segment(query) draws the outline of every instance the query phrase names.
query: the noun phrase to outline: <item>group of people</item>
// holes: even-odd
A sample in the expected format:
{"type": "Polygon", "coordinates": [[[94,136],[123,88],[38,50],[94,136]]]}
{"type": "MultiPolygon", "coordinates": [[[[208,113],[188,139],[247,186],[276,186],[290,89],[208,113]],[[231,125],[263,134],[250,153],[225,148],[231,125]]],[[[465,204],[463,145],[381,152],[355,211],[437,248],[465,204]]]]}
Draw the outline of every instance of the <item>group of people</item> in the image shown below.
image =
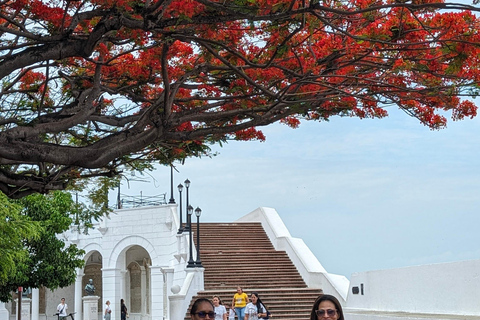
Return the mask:
{"type": "Polygon", "coordinates": [[[226,307],[222,302],[219,296],[213,296],[212,300],[204,298],[200,298],[195,301],[191,309],[191,316],[192,320],[199,319],[206,319],[204,318],[219,320],[234,320],[236,315],[238,320],[268,320],[270,314],[256,292],[252,292],[250,297],[245,293],[241,287],[237,287],[237,291],[232,300],[231,308],[227,311],[226,307]]]}
{"type": "MultiPolygon", "coordinates": [[[[57,307],[57,313],[59,317],[59,320],[65,320],[67,316],[68,305],[65,302],[65,298],[61,298],[61,302],[60,303],[57,307]]],[[[120,300],[121,312],[121,320],[127,320],[125,319],[129,317],[128,316],[127,308],[124,302],[124,298],[120,300]]],[[[104,311],[104,319],[107,320],[111,320],[111,315],[112,311],[110,305],[111,304],[109,300],[107,300],[106,303],[106,307],[104,311]]]]}
{"type": "MultiPolygon", "coordinates": [[[[120,308],[121,314],[120,312],[121,320],[125,320],[129,317],[128,312],[128,310],[125,304],[124,299],[121,299],[120,302],[120,308]]],[[[111,320],[111,315],[112,311],[110,306],[110,302],[108,299],[106,302],[106,307],[104,313],[104,319],[107,320],[111,320]]]]}
{"type": "MultiPolygon", "coordinates": [[[[268,320],[271,315],[261,300],[257,292],[252,292],[250,297],[245,293],[241,287],[237,287],[237,291],[234,295],[231,306],[228,313],[219,296],[213,296],[212,300],[204,298],[200,298],[195,301],[190,311],[191,319],[196,320],[210,319],[219,320],[234,320],[236,315],[238,320],[268,320]]],[[[321,294],[316,300],[313,305],[310,316],[310,320],[345,320],[341,305],[337,298],[331,295],[325,294],[321,294]]],[[[67,311],[68,307],[65,302],[65,298],[61,298],[61,303],[57,306],[57,310],[60,320],[64,320],[67,316],[67,311]]],[[[128,318],[128,311],[123,298],[120,302],[121,320],[128,318]]],[[[107,299],[104,315],[104,320],[111,320],[111,314],[110,301],[107,299]]]]}
{"type": "MultiPolygon", "coordinates": [[[[227,310],[218,296],[213,296],[212,300],[205,298],[200,298],[196,300],[192,306],[190,313],[192,320],[214,319],[215,320],[234,320],[236,315],[238,320],[267,320],[272,316],[259,297],[258,293],[254,292],[249,297],[239,286],[232,300],[232,302],[227,319],[227,310]]],[[[342,308],[340,303],[336,297],[328,294],[321,294],[315,301],[312,308],[310,316],[310,320],[345,320],[342,308]]]]}

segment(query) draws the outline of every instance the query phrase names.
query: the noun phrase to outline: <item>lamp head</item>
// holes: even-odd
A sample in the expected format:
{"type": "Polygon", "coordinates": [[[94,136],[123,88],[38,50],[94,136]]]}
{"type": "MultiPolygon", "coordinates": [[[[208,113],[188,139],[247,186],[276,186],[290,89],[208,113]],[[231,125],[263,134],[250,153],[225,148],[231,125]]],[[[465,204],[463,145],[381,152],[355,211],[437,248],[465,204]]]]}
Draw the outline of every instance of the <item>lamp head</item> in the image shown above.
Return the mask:
{"type": "Polygon", "coordinates": [[[193,208],[190,204],[187,209],[187,211],[188,215],[192,215],[193,213],[193,208]]]}
{"type": "Polygon", "coordinates": [[[186,188],[189,188],[190,184],[190,180],[187,179],[184,181],[186,188]]]}
{"type": "Polygon", "coordinates": [[[183,189],[183,185],[181,184],[180,183],[177,187],[179,192],[181,193],[183,189]]]}
{"type": "Polygon", "coordinates": [[[202,211],[198,206],[195,210],[195,214],[198,218],[199,216],[200,218],[202,211]]]}

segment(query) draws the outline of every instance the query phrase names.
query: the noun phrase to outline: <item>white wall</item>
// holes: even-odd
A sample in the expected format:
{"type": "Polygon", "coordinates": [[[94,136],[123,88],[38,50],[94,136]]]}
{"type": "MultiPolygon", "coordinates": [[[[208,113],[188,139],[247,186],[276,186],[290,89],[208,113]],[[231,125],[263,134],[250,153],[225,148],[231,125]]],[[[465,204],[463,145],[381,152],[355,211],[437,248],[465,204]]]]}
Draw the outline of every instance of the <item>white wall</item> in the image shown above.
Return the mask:
{"type": "Polygon", "coordinates": [[[357,313],[357,317],[349,317],[349,319],[375,319],[374,315],[393,313],[395,320],[399,317],[415,319],[420,315],[438,319],[463,319],[467,316],[480,317],[480,260],[456,262],[418,266],[395,269],[354,273],[351,278],[346,311],[353,314],[357,313]],[[363,294],[352,294],[352,288],[357,287],[361,290],[362,283],[364,288],[363,294]],[[363,313],[366,317],[359,317],[363,313]]]}

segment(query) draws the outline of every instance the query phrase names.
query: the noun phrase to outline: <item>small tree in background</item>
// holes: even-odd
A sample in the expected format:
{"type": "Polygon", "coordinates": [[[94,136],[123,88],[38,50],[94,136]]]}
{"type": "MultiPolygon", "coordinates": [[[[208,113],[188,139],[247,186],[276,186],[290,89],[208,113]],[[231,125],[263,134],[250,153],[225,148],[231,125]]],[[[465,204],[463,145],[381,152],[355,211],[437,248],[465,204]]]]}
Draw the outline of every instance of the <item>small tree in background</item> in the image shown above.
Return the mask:
{"type": "Polygon", "coordinates": [[[53,290],[60,287],[65,287],[73,283],[76,278],[76,270],[84,265],[83,255],[84,251],[79,249],[75,244],[67,245],[57,236],[68,230],[73,221],[71,216],[76,216],[75,211],[77,207],[69,193],[56,191],[46,196],[37,194],[25,197],[15,203],[0,192],[0,202],[3,209],[0,221],[0,253],[2,257],[0,261],[0,301],[9,301],[12,297],[12,293],[20,286],[27,288],[36,288],[45,287],[53,290]]]}

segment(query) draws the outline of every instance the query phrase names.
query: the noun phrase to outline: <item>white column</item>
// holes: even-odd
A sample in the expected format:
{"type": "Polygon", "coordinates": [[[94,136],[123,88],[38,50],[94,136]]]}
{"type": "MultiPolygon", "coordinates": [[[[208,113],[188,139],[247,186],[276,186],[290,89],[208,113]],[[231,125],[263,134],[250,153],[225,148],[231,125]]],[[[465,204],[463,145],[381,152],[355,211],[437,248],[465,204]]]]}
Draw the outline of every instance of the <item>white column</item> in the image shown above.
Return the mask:
{"type": "Polygon", "coordinates": [[[161,266],[150,266],[151,272],[151,289],[150,296],[152,297],[151,308],[151,320],[162,320],[164,315],[163,308],[163,291],[164,277],[161,266]]]}
{"type": "Polygon", "coordinates": [[[148,296],[146,276],[146,269],[144,266],[140,266],[141,272],[141,311],[142,317],[147,314],[147,304],[148,296]]]}
{"type": "Polygon", "coordinates": [[[83,270],[84,269],[77,269],[77,274],[75,282],[74,295],[74,312],[76,312],[75,318],[80,320],[83,319],[83,312],[82,291],[82,280],[84,275],[83,270]]]}
{"type": "Polygon", "coordinates": [[[1,302],[0,303],[0,320],[9,320],[9,313],[7,309],[5,307],[5,303],[1,302]]]}
{"type": "Polygon", "coordinates": [[[122,270],[121,273],[121,278],[122,276],[121,283],[121,287],[122,297],[125,301],[125,303],[129,311],[129,313],[131,312],[130,299],[130,274],[128,270],[122,270]]]}
{"type": "MultiPolygon", "coordinates": [[[[103,306],[108,299],[111,303],[111,307],[112,311],[111,318],[112,320],[116,319],[120,319],[120,299],[124,298],[122,291],[123,287],[122,283],[125,272],[115,268],[102,268],[102,284],[103,290],[102,294],[103,296],[103,306]]],[[[102,312],[103,315],[103,309],[102,312]]]]}
{"type": "Polygon", "coordinates": [[[168,316],[170,313],[169,308],[168,297],[168,293],[172,291],[171,290],[173,284],[174,272],[174,268],[161,268],[162,271],[164,276],[163,293],[163,298],[164,318],[168,320],[168,316]]]}
{"type": "Polygon", "coordinates": [[[33,288],[32,291],[32,306],[31,319],[34,320],[39,320],[39,289],[37,288],[33,288]]]}

